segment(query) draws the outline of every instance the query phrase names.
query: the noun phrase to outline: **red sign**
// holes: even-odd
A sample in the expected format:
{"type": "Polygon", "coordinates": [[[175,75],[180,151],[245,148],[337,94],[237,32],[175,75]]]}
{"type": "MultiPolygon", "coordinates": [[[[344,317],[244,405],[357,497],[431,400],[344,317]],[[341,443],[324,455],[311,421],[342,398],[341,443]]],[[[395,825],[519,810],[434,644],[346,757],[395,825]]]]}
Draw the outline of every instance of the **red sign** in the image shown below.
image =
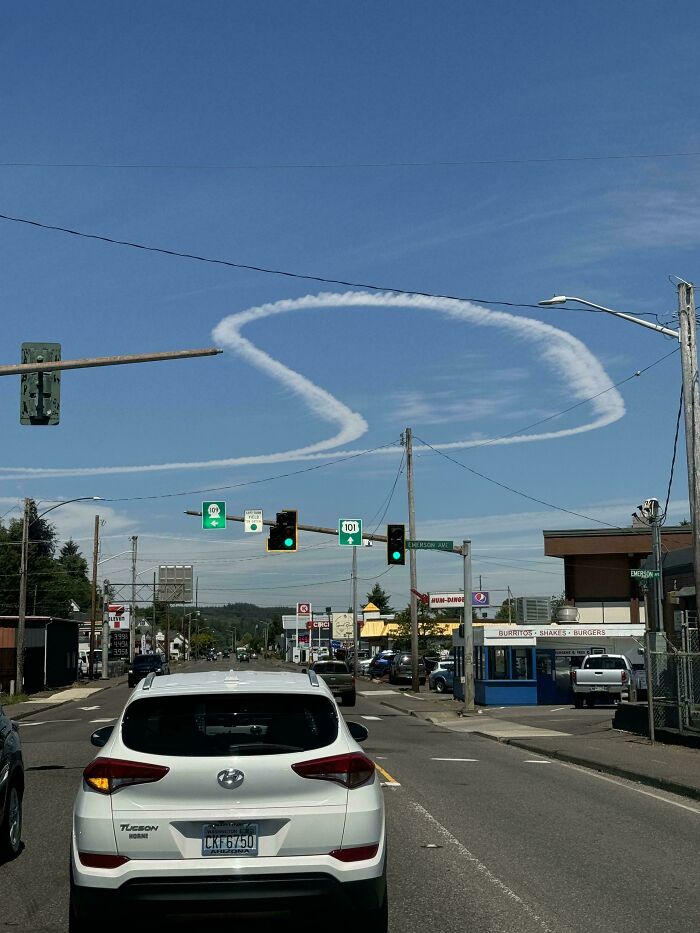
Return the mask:
{"type": "Polygon", "coordinates": [[[297,615],[311,615],[311,603],[301,602],[297,604],[297,615]]]}
{"type": "Polygon", "coordinates": [[[125,607],[121,605],[109,605],[108,609],[109,613],[118,616],[116,617],[121,617],[125,611],[125,607]]]}
{"type": "Polygon", "coordinates": [[[314,625],[312,621],[308,621],[306,624],[306,628],[309,630],[313,629],[314,625]]]}

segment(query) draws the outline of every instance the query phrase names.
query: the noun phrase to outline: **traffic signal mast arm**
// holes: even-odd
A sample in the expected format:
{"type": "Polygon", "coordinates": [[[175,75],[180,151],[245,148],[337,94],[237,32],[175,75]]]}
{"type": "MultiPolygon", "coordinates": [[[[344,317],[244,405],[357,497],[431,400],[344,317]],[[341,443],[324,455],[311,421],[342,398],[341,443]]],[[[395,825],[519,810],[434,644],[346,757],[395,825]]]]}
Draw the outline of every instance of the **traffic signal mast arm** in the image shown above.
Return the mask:
{"type": "MultiPolygon", "coordinates": [[[[332,528],[297,523],[297,529],[301,531],[330,535],[336,538],[338,537],[338,527],[332,528]]],[[[388,540],[386,535],[367,533],[363,532],[363,539],[372,541],[385,542],[388,540]]],[[[229,521],[243,523],[245,520],[243,516],[235,516],[226,514],[226,520],[229,521]]],[[[200,510],[185,510],[184,514],[192,516],[201,517],[202,513],[200,510]]],[[[263,519],[263,525],[270,526],[274,526],[277,524],[275,520],[263,519]]],[[[452,553],[462,556],[462,547],[453,547],[452,553]]]]}
{"type": "Polygon", "coordinates": [[[89,358],[74,360],[48,361],[22,364],[0,365],[0,376],[29,374],[40,372],[86,368],[181,359],[187,358],[218,355],[224,353],[222,349],[214,348],[198,349],[142,354],[89,358]]]}

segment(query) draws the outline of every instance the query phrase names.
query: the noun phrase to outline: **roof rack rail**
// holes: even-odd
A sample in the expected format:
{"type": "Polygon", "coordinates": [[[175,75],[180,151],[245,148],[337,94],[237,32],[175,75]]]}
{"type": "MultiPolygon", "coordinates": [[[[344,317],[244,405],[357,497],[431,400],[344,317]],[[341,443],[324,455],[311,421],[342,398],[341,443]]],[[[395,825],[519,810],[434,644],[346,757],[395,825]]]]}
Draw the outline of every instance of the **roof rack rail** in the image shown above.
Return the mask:
{"type": "Polygon", "coordinates": [[[313,670],[309,670],[308,673],[309,680],[312,686],[319,687],[319,683],[317,674],[313,670]]]}
{"type": "Polygon", "coordinates": [[[154,680],[156,676],[156,672],[152,670],[146,677],[144,681],[143,690],[149,690],[151,687],[154,680]]]}

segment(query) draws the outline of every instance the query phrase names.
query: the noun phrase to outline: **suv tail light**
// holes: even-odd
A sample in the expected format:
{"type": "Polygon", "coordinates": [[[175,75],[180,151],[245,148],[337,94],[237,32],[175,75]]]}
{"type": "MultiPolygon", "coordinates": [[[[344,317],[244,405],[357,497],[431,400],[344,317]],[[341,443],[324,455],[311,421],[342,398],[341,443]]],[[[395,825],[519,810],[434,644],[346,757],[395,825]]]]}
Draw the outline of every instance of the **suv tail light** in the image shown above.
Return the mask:
{"type": "Polygon", "coordinates": [[[88,785],[98,792],[109,795],[121,787],[138,784],[158,781],[166,775],[170,769],[166,766],[102,757],[98,757],[87,766],[83,773],[83,778],[88,785]]]}
{"type": "Polygon", "coordinates": [[[371,781],[374,775],[375,769],[374,763],[365,756],[359,753],[350,753],[341,755],[301,762],[292,765],[292,769],[303,778],[326,780],[336,782],[350,789],[359,787],[371,781]]]}
{"type": "Polygon", "coordinates": [[[82,865],[93,868],[111,869],[119,867],[129,861],[129,857],[112,854],[88,853],[79,852],[79,859],[82,865]]]}
{"type": "Polygon", "coordinates": [[[628,677],[628,672],[623,670],[621,673],[621,682],[623,685],[627,683],[628,677]]]}
{"type": "Polygon", "coordinates": [[[577,671],[572,669],[571,674],[571,680],[574,685],[577,683],[577,671]]]}

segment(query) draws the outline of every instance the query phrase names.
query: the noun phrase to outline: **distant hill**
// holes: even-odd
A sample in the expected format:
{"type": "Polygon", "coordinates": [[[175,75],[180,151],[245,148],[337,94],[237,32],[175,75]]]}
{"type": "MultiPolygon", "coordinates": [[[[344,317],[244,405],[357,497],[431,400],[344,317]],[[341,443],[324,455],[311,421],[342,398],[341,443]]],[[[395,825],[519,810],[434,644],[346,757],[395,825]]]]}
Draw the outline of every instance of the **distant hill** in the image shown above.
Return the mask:
{"type": "MultiPolygon", "coordinates": [[[[218,646],[231,645],[234,625],[237,629],[237,641],[245,643],[256,637],[255,624],[262,622],[272,622],[270,631],[276,635],[282,632],[281,618],[283,614],[293,613],[296,609],[292,607],[261,607],[251,603],[231,603],[221,606],[200,606],[199,610],[202,618],[215,636],[218,646]]],[[[257,638],[262,638],[263,630],[259,628],[257,634],[257,638]]]]}

